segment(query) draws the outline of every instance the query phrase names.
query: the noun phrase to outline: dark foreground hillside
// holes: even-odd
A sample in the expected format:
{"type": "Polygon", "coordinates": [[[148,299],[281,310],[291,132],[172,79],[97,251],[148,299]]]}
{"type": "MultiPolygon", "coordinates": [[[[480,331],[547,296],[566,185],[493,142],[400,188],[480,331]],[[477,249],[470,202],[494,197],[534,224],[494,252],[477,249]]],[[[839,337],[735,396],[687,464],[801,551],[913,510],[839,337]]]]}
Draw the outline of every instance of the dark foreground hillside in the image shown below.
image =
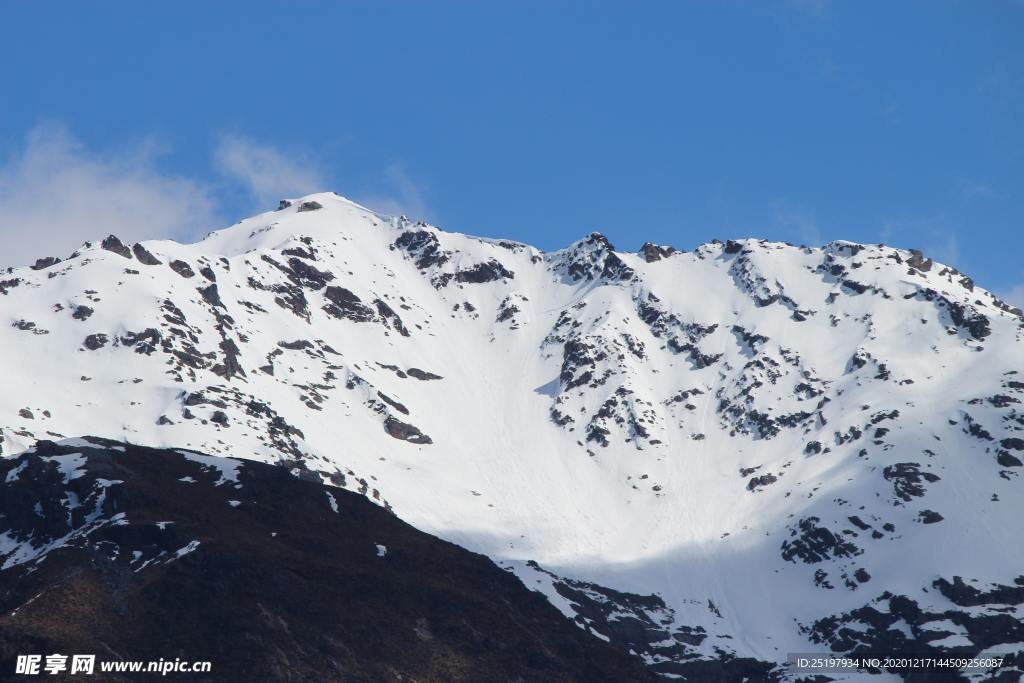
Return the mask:
{"type": "MultiPolygon", "coordinates": [[[[17,654],[95,653],[98,660],[211,660],[212,674],[169,674],[166,680],[285,681],[649,681],[641,664],[572,625],[550,603],[484,557],[420,532],[362,496],[295,477],[284,468],[169,450],[148,449],[91,438],[58,444],[41,441],[34,452],[0,462],[0,678],[13,678],[17,654]]],[[[91,680],[130,680],[98,672],[91,680]]],[[[60,674],[32,677],[61,680],[60,674]]]]}

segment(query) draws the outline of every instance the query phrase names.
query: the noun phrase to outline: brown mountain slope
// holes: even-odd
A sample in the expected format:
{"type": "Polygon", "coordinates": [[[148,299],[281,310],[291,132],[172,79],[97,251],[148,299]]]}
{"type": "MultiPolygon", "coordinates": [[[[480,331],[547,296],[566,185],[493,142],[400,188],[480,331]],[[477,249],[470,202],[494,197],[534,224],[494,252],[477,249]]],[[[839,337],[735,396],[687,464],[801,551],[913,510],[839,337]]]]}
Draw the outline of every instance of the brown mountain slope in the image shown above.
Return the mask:
{"type": "MultiPolygon", "coordinates": [[[[211,674],[173,674],[175,680],[282,681],[599,681],[650,680],[639,661],[582,632],[539,595],[484,557],[420,532],[362,496],[297,478],[281,467],[89,440],[70,445],[40,442],[34,452],[0,463],[0,565],[0,576],[0,678],[13,675],[16,654],[95,653],[102,660],[211,660],[211,674]]],[[[101,680],[135,680],[107,674],[101,680]]]]}

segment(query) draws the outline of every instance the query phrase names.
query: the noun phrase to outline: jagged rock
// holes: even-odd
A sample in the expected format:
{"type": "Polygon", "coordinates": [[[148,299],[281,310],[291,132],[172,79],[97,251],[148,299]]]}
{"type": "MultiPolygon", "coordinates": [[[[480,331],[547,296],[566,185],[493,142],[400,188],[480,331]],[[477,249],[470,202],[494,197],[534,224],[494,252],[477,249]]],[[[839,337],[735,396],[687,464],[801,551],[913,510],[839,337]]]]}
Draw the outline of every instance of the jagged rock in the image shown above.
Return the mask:
{"type": "Polygon", "coordinates": [[[282,308],[291,312],[295,315],[309,322],[310,313],[309,315],[308,301],[301,287],[289,284],[281,284],[271,287],[272,291],[279,295],[274,298],[275,304],[282,308]]]}
{"type": "Polygon", "coordinates": [[[954,324],[958,327],[965,328],[974,339],[983,340],[991,334],[991,329],[990,322],[987,317],[960,304],[951,301],[949,304],[949,313],[954,324]]]}
{"type": "Polygon", "coordinates": [[[297,210],[299,212],[306,212],[319,210],[324,207],[318,202],[314,201],[305,201],[300,204],[297,210]]]}
{"type": "Polygon", "coordinates": [[[497,315],[495,319],[496,322],[505,322],[513,319],[515,315],[522,311],[513,301],[511,297],[505,297],[499,305],[497,315]]]}
{"type": "Polygon", "coordinates": [[[195,276],[195,273],[189,264],[181,260],[174,260],[169,263],[169,267],[184,278],[191,278],[195,276]]]}
{"type": "Polygon", "coordinates": [[[12,325],[12,327],[21,331],[31,332],[34,334],[48,334],[48,331],[40,328],[33,321],[17,320],[12,325]]]}
{"type": "Polygon", "coordinates": [[[162,335],[156,328],[147,328],[140,332],[128,332],[120,338],[121,345],[128,348],[134,348],[137,353],[146,355],[150,355],[162,347],[162,335]]]}
{"type": "Polygon", "coordinates": [[[793,540],[784,541],[781,548],[782,559],[792,562],[797,558],[808,564],[819,563],[831,558],[842,557],[853,557],[864,552],[851,542],[843,539],[835,534],[827,528],[819,525],[821,520],[817,517],[812,516],[800,520],[799,525],[790,528],[790,534],[793,540]]]}
{"type": "Polygon", "coordinates": [[[492,259],[486,262],[477,264],[468,269],[460,270],[455,273],[454,278],[457,282],[468,283],[481,283],[490,282],[505,278],[512,280],[515,276],[513,272],[507,269],[500,263],[492,259]]]}
{"type": "Polygon", "coordinates": [[[397,313],[381,299],[374,299],[374,304],[380,317],[396,331],[404,337],[409,337],[410,333],[397,313]]]}
{"type": "Polygon", "coordinates": [[[424,371],[417,368],[409,368],[406,372],[409,376],[422,381],[444,379],[440,376],[433,373],[424,371]]]}
{"type": "Polygon", "coordinates": [[[599,277],[612,281],[629,280],[635,278],[635,272],[614,252],[614,247],[605,236],[598,232],[594,232],[567,250],[565,272],[573,282],[577,282],[581,280],[599,277]]]}
{"type": "Polygon", "coordinates": [[[868,291],[868,286],[853,280],[843,280],[841,284],[843,288],[847,289],[857,294],[862,294],[868,291]]]}
{"type": "Polygon", "coordinates": [[[954,327],[966,330],[975,339],[982,340],[991,334],[991,322],[985,315],[971,306],[953,300],[930,287],[924,287],[906,296],[905,298],[920,298],[926,301],[933,302],[940,311],[945,311],[954,327]]]}
{"type": "Polygon", "coordinates": [[[893,482],[894,493],[897,498],[908,503],[912,498],[924,496],[925,492],[924,482],[934,483],[940,480],[939,476],[928,472],[923,472],[919,463],[898,463],[884,467],[883,475],[886,480],[893,482]]]}
{"type": "Polygon", "coordinates": [[[368,322],[374,319],[374,311],[364,304],[357,295],[345,288],[336,286],[328,286],[324,291],[324,296],[331,303],[323,307],[325,311],[336,318],[347,319],[357,322],[368,322]]]}
{"type": "Polygon", "coordinates": [[[198,289],[204,301],[211,306],[226,309],[224,304],[220,297],[217,285],[215,284],[211,284],[206,287],[198,289]]]}
{"type": "Polygon", "coordinates": [[[289,259],[288,264],[293,274],[300,284],[317,290],[322,288],[335,279],[333,274],[325,271],[321,271],[302,260],[293,257],[289,259]]]}
{"type": "Polygon", "coordinates": [[[311,249],[307,249],[300,246],[286,248],[281,251],[282,255],[297,257],[312,261],[317,261],[315,251],[311,249]]]}
{"type": "Polygon", "coordinates": [[[746,487],[748,491],[755,492],[760,488],[774,483],[778,480],[776,476],[770,474],[766,474],[756,477],[752,477],[749,481],[746,487]]]}
{"type": "Polygon", "coordinates": [[[135,243],[132,248],[132,251],[138,261],[144,265],[160,265],[163,263],[151,253],[140,243],[135,243]]]}
{"type": "Polygon", "coordinates": [[[1014,579],[1015,586],[1001,585],[995,585],[991,590],[983,591],[969,585],[959,576],[954,576],[952,583],[941,577],[933,582],[932,586],[940,591],[944,596],[957,605],[963,607],[972,607],[995,604],[1004,605],[1017,605],[1024,604],[1024,574],[1014,579]]]}
{"type": "Polygon", "coordinates": [[[107,344],[108,340],[108,335],[101,333],[88,335],[83,342],[83,345],[90,350],[98,350],[107,344]]]}
{"type": "Polygon", "coordinates": [[[429,444],[433,443],[431,438],[427,435],[423,433],[415,426],[401,421],[389,415],[384,422],[384,428],[386,433],[396,439],[403,440],[416,444],[429,444]]]}
{"type": "Polygon", "coordinates": [[[280,341],[277,343],[280,347],[291,350],[296,350],[311,349],[315,347],[309,340],[297,340],[293,342],[280,341]]]}
{"type": "Polygon", "coordinates": [[[88,319],[94,313],[94,309],[88,306],[80,305],[74,307],[72,317],[77,320],[84,321],[88,319]]]}
{"type": "Polygon", "coordinates": [[[569,339],[563,347],[563,360],[561,368],[560,377],[564,390],[572,389],[590,383],[595,380],[595,371],[598,362],[607,359],[607,354],[578,339],[569,339]]]}
{"type": "Polygon", "coordinates": [[[377,390],[377,396],[383,401],[400,412],[405,415],[409,415],[409,411],[407,407],[383,393],[377,390]]]}
{"type": "Polygon", "coordinates": [[[922,252],[918,250],[910,249],[911,257],[906,260],[908,266],[922,272],[927,272],[931,270],[933,262],[930,258],[925,258],[922,252]]]}
{"type": "Polygon", "coordinates": [[[447,262],[450,257],[449,253],[441,250],[439,240],[434,233],[424,230],[417,231],[406,231],[397,238],[393,246],[404,251],[415,258],[415,263],[418,269],[425,269],[435,266],[440,266],[447,262]]]}
{"type": "Polygon", "coordinates": [[[648,264],[668,257],[676,253],[676,248],[669,246],[660,246],[646,241],[642,246],[640,252],[648,264]]]}
{"type": "Polygon", "coordinates": [[[221,363],[215,365],[210,369],[215,373],[229,380],[237,376],[245,377],[246,373],[239,360],[241,354],[237,345],[232,339],[226,338],[220,342],[219,347],[223,355],[221,363]]]}
{"type": "Polygon", "coordinates": [[[611,251],[605,258],[601,273],[603,277],[609,280],[629,280],[635,278],[635,272],[617,255],[611,251]]]}
{"type": "Polygon", "coordinates": [[[43,270],[61,262],[60,258],[50,256],[38,259],[35,261],[34,265],[30,266],[32,270],[43,270]]]}
{"type": "Polygon", "coordinates": [[[114,235],[110,235],[101,242],[101,248],[105,250],[110,251],[128,259],[132,259],[132,251],[125,245],[114,235]]]}
{"type": "MultiPolygon", "coordinates": [[[[976,611],[929,608],[906,596],[885,591],[869,603],[845,613],[833,615],[817,620],[805,630],[812,642],[827,645],[833,653],[868,653],[883,652],[897,660],[906,657],[963,657],[965,653],[976,654],[998,645],[1016,643],[1024,634],[1024,627],[1007,614],[980,613],[976,611]],[[953,624],[965,634],[954,640],[971,644],[948,645],[945,638],[934,630],[939,624],[953,624]]],[[[889,671],[904,674],[905,680],[932,680],[935,670],[895,668],[889,671]]],[[[941,579],[932,584],[941,589],[951,590],[949,598],[969,595],[941,579]]],[[[1020,677],[1008,670],[1012,679],[1020,677]]],[[[1013,663],[1012,656],[1005,661],[1013,663]]]]}

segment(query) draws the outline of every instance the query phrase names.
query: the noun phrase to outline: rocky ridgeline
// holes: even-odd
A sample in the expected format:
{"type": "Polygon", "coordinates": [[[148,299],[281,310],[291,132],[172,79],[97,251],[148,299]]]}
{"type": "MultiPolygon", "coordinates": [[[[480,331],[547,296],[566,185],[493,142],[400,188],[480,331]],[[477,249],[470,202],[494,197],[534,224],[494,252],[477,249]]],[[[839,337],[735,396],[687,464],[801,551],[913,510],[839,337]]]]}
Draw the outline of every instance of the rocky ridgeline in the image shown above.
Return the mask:
{"type": "MultiPolygon", "coordinates": [[[[896,579],[921,591],[909,596],[890,590],[886,570],[906,547],[935,549],[932,530],[969,537],[972,529],[1001,528],[1021,507],[1020,475],[1024,453],[1024,316],[961,273],[916,251],[839,242],[815,248],[753,240],[713,241],[690,250],[647,243],[636,253],[620,252],[599,232],[551,254],[517,242],[471,238],[402,218],[386,219],[330,194],[292,201],[189,246],[157,241],[127,245],[114,237],[0,276],[0,336],[5,374],[25,390],[0,397],[0,448],[5,455],[83,431],[130,442],[236,455],[281,465],[297,477],[355,492],[441,534],[470,518],[492,526],[459,539],[502,558],[521,560],[516,544],[491,544],[499,532],[532,541],[539,555],[561,551],[545,533],[595,505],[580,480],[599,486],[625,528],[641,519],[652,545],[669,554],[678,542],[728,543],[756,536],[766,571],[791,578],[821,609],[779,621],[795,641],[843,650],[859,647],[842,628],[876,629],[857,643],[883,644],[891,625],[869,614],[897,600],[913,601],[924,616],[962,612],[963,640],[949,651],[989,647],[991,636],[973,637],[978,609],[1005,610],[1019,603],[979,603],[971,612],[925,601],[937,580],[1010,586],[1021,571],[993,546],[989,570],[973,575],[914,568],[896,579]],[[539,510],[535,521],[514,512],[524,506],[539,510]]],[[[667,674],[683,661],[736,662],[736,670],[767,671],[785,657],[765,641],[752,650],[734,637],[747,605],[729,610],[713,580],[690,591],[685,604],[623,591],[539,566],[557,595],[572,603],[584,626],[607,623],[597,634],[632,647],[667,674]],[[651,637],[626,637],[633,617],[644,621],[651,637]]],[[[584,521],[578,537],[604,539],[612,522],[584,521]]],[[[610,545],[597,540],[576,559],[599,557],[610,545]]]]}

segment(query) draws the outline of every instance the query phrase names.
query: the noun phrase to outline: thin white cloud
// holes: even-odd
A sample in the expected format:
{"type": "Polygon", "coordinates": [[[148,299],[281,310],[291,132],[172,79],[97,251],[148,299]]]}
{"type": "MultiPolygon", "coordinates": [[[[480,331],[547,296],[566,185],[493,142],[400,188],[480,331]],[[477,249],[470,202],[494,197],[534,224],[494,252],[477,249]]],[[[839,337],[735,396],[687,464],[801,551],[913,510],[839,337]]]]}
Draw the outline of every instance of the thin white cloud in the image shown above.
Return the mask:
{"type": "Polygon", "coordinates": [[[882,104],[880,111],[883,118],[888,124],[899,124],[901,121],[901,107],[896,101],[888,100],[882,104]]]}
{"type": "Polygon", "coordinates": [[[383,191],[354,199],[359,203],[385,215],[404,215],[411,218],[431,221],[433,212],[427,204],[424,197],[424,192],[420,184],[414,181],[400,164],[392,164],[384,170],[382,186],[383,191]]]}
{"type": "Polygon", "coordinates": [[[824,18],[829,15],[831,7],[831,0],[786,0],[785,5],[789,9],[818,18],[824,18]]]}
{"type": "MultiPolygon", "coordinates": [[[[243,212],[271,209],[280,198],[301,196],[329,189],[319,165],[312,159],[236,135],[223,137],[212,151],[212,165],[221,178],[214,183],[165,174],[156,164],[164,150],[153,138],[110,152],[97,152],[86,147],[60,125],[41,125],[28,133],[21,148],[7,159],[0,159],[0,267],[29,265],[42,256],[64,257],[86,242],[114,234],[126,242],[164,237],[189,242],[226,223],[224,207],[237,205],[229,196],[245,196],[243,212]]],[[[398,163],[387,167],[365,195],[354,199],[383,213],[430,220],[432,214],[421,188],[398,163]]]]}
{"type": "Polygon", "coordinates": [[[925,250],[938,262],[956,267],[960,260],[960,254],[959,243],[955,235],[949,231],[944,231],[936,234],[934,240],[930,245],[926,245],[925,250]]]}
{"type": "MultiPolygon", "coordinates": [[[[292,198],[326,190],[329,184],[315,159],[299,152],[287,151],[237,135],[230,135],[222,138],[214,151],[213,157],[216,168],[230,183],[241,185],[249,196],[256,201],[255,210],[265,210],[282,198],[292,198]]],[[[385,215],[404,215],[416,219],[431,220],[432,211],[425,200],[422,187],[409,175],[401,164],[394,163],[386,167],[371,191],[349,196],[352,200],[385,215]]]]}
{"type": "Polygon", "coordinates": [[[775,224],[779,227],[793,235],[807,246],[821,246],[823,242],[821,232],[813,214],[805,208],[797,206],[785,201],[775,201],[772,206],[775,224]]]}
{"type": "Polygon", "coordinates": [[[115,234],[127,242],[150,238],[192,239],[221,223],[210,190],[192,180],[163,174],[154,166],[160,147],[150,140],[111,155],[94,154],[58,125],[43,125],[27,134],[23,148],[0,165],[0,266],[26,265],[45,255],[65,256],[84,242],[115,234]]]}
{"type": "Polygon", "coordinates": [[[891,219],[884,221],[879,234],[881,242],[903,249],[918,248],[927,256],[943,264],[959,268],[961,264],[961,255],[959,242],[954,231],[941,225],[946,221],[942,216],[932,218],[910,219],[891,219]]]}
{"type": "Polygon", "coordinates": [[[289,153],[238,135],[230,135],[223,138],[214,151],[214,162],[218,170],[232,182],[240,183],[248,193],[264,210],[279,199],[300,196],[326,190],[328,185],[313,160],[297,153],[289,153]]]}
{"type": "Polygon", "coordinates": [[[1024,309],[1024,282],[1006,291],[1001,298],[1011,305],[1019,308],[1024,309]]]}
{"type": "Polygon", "coordinates": [[[1004,62],[1000,62],[991,66],[978,82],[978,91],[987,98],[992,105],[1000,109],[1006,109],[1014,106],[1024,95],[1024,77],[1016,66],[1004,62]]]}
{"type": "Polygon", "coordinates": [[[958,184],[962,200],[966,202],[977,200],[986,200],[1001,197],[1000,193],[996,192],[992,187],[984,182],[979,181],[969,178],[960,178],[958,184]]]}

